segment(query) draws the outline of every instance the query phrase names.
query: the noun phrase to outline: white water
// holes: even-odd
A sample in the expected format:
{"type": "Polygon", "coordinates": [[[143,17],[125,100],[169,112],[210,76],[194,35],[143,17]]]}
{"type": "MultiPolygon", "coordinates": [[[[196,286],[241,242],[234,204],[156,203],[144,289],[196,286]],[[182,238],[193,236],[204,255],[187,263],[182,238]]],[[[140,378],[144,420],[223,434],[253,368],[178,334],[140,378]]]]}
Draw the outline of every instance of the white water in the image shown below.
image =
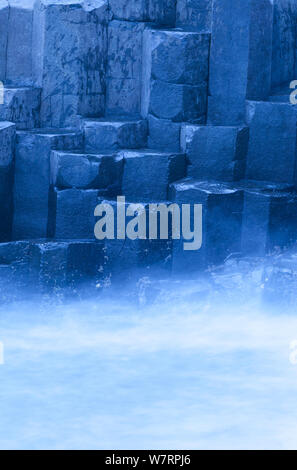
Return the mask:
{"type": "Polygon", "coordinates": [[[2,307],[0,313],[0,340],[4,343],[5,363],[0,366],[0,449],[250,449],[297,449],[297,367],[289,361],[290,341],[297,339],[297,317],[283,312],[271,313],[261,307],[258,293],[243,299],[231,286],[232,300],[225,296],[222,301],[213,295],[206,298],[191,295],[192,287],[184,285],[158,297],[151,305],[141,299],[142,307],[124,302],[112,295],[110,299],[101,299],[45,304],[38,300],[14,303],[2,307]]]}

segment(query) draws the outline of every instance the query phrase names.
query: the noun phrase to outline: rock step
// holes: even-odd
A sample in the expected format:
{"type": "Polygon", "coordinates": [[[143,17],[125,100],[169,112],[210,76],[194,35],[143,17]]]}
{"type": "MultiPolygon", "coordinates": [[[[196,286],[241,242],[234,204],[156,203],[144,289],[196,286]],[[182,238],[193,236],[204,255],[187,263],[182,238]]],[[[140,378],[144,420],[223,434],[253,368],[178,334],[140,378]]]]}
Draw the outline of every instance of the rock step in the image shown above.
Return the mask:
{"type": "Polygon", "coordinates": [[[71,239],[76,238],[93,239],[95,222],[94,211],[97,204],[98,197],[114,197],[124,195],[127,201],[137,203],[167,200],[170,183],[185,176],[186,172],[186,160],[184,154],[166,153],[159,153],[145,149],[136,151],[128,150],[119,151],[116,155],[87,155],[59,152],[52,152],[52,184],[55,184],[50,193],[50,209],[48,217],[48,233],[49,238],[71,239]],[[69,189],[64,189],[67,183],[69,189]],[[92,188],[87,189],[91,184],[92,188]]]}
{"type": "Polygon", "coordinates": [[[104,119],[84,119],[83,124],[85,152],[96,153],[108,150],[127,149],[134,149],[146,147],[147,137],[147,122],[144,120],[129,120],[112,118],[112,120],[108,121],[104,119]]]}
{"type": "Polygon", "coordinates": [[[4,102],[0,107],[0,120],[10,121],[16,124],[17,129],[22,130],[37,128],[39,127],[40,119],[41,89],[34,87],[14,87],[4,86],[3,94],[4,102]]]}
{"type": "Polygon", "coordinates": [[[200,126],[189,124],[183,124],[181,130],[181,149],[187,156],[189,162],[188,171],[188,176],[199,179],[229,181],[233,181],[243,179],[245,174],[249,137],[249,131],[248,127],[242,126],[200,126]]]}
{"type": "Polygon", "coordinates": [[[171,185],[169,193],[171,200],[179,204],[203,204],[203,244],[201,250],[197,252],[193,251],[188,252],[184,251],[182,246],[184,240],[173,242],[173,266],[177,271],[186,267],[188,262],[194,270],[211,263],[216,264],[222,262],[233,253],[255,256],[264,256],[275,251],[289,246],[296,240],[297,234],[296,214],[297,210],[297,194],[293,185],[285,184],[278,184],[260,181],[241,181],[234,183],[225,183],[197,180],[188,177],[171,185]]]}
{"type": "Polygon", "coordinates": [[[182,271],[188,273],[206,268],[207,266],[217,264],[223,262],[230,254],[240,252],[241,246],[241,227],[244,199],[243,190],[230,187],[229,183],[224,183],[209,181],[202,181],[188,177],[174,183],[170,186],[169,197],[175,204],[191,204],[191,225],[195,227],[197,239],[202,235],[202,246],[199,250],[186,251],[184,243],[190,241],[181,236],[180,240],[173,240],[173,272],[177,273],[182,271]],[[193,204],[202,204],[202,234],[201,233],[201,219],[197,218],[195,222],[193,218],[194,211],[193,204]]]}

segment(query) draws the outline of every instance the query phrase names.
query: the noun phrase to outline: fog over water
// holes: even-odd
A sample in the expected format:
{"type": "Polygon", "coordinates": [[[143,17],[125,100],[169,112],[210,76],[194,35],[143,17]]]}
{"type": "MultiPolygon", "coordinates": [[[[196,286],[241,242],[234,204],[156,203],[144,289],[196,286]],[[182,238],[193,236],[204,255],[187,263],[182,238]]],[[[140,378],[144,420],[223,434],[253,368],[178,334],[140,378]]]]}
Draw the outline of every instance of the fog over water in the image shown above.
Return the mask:
{"type": "Polygon", "coordinates": [[[290,361],[290,343],[297,338],[297,317],[292,309],[263,302],[263,265],[245,262],[230,266],[201,278],[179,281],[157,281],[145,278],[119,290],[115,287],[80,297],[36,297],[2,304],[0,311],[0,340],[4,345],[4,364],[0,366],[0,449],[249,449],[297,449],[297,366],[290,361]]]}

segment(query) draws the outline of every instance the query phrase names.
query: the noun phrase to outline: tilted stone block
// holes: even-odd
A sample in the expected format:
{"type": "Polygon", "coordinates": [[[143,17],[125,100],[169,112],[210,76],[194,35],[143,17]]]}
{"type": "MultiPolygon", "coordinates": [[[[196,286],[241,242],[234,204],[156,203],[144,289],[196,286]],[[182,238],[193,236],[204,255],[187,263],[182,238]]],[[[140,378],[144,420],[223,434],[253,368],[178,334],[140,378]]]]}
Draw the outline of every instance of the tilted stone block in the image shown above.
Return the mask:
{"type": "Polygon", "coordinates": [[[197,119],[206,112],[208,68],[209,42],[209,35],[190,32],[147,30],[144,33],[143,55],[144,59],[143,70],[142,115],[146,116],[150,112],[160,118],[165,118],[175,120],[186,120],[197,119]]]}
{"type": "Polygon", "coordinates": [[[14,211],[13,234],[14,239],[35,238],[45,238],[47,233],[49,195],[50,181],[50,156],[53,149],[77,150],[82,148],[83,142],[81,134],[75,132],[64,130],[52,130],[40,129],[32,132],[22,132],[18,133],[17,140],[15,164],[14,203],[14,211]]]}
{"type": "Polygon", "coordinates": [[[154,22],[161,25],[174,26],[175,22],[175,6],[176,0],[110,0],[110,6],[113,18],[122,20],[135,21],[147,21],[154,22]]]}
{"type": "Polygon", "coordinates": [[[148,117],[149,136],[148,139],[148,147],[154,149],[165,150],[179,152],[180,150],[180,143],[181,123],[176,123],[169,120],[155,118],[157,117],[150,115],[148,117]]]}
{"type": "Polygon", "coordinates": [[[34,74],[37,85],[42,87],[41,126],[55,127],[72,126],[77,125],[77,115],[96,117],[104,115],[107,42],[107,2],[103,0],[94,0],[91,4],[80,0],[75,0],[71,2],[67,0],[38,0],[35,9],[34,32],[34,52],[33,56],[34,74]]]}
{"type": "Polygon", "coordinates": [[[198,32],[207,31],[211,31],[212,9],[212,0],[177,0],[176,26],[190,29],[194,31],[200,31],[198,32]]]}
{"type": "Polygon", "coordinates": [[[246,255],[257,256],[263,256],[278,249],[286,247],[296,240],[297,232],[296,212],[297,210],[297,195],[292,186],[286,185],[252,181],[249,181],[236,186],[244,191],[244,205],[243,216],[242,239],[242,253],[246,255]]]}
{"type": "Polygon", "coordinates": [[[155,151],[145,150],[141,151],[125,151],[119,152],[125,159],[124,167],[122,189],[122,193],[128,201],[138,202],[139,200],[150,201],[166,200],[168,193],[168,185],[174,181],[185,176],[186,167],[185,156],[181,154],[167,153],[159,153],[155,151]]]}
{"type": "Polygon", "coordinates": [[[140,23],[120,21],[114,20],[109,23],[108,32],[108,56],[107,75],[108,79],[107,86],[107,113],[112,114],[133,114],[140,113],[141,86],[142,48],[142,38],[145,25],[140,23]]]}
{"type": "Polygon", "coordinates": [[[16,124],[17,129],[21,129],[21,130],[39,127],[40,100],[41,90],[38,88],[13,88],[5,87],[4,92],[4,102],[2,106],[0,103],[0,119],[10,121],[16,124]]]}
{"type": "Polygon", "coordinates": [[[12,217],[13,206],[12,201],[13,173],[13,167],[15,147],[15,125],[9,122],[0,122],[0,197],[1,201],[0,210],[0,241],[8,241],[11,235],[12,217]]]}
{"type": "Polygon", "coordinates": [[[63,239],[95,239],[94,231],[95,223],[94,211],[97,205],[98,195],[98,190],[88,189],[90,190],[72,189],[68,189],[60,190],[54,187],[50,193],[49,212],[48,235],[50,238],[63,239]]]}
{"type": "Polygon", "coordinates": [[[194,204],[202,204],[202,245],[200,249],[195,251],[184,251],[184,242],[189,242],[181,236],[181,240],[173,240],[173,271],[178,273],[182,270],[187,273],[205,268],[206,266],[222,262],[232,253],[240,252],[241,236],[241,229],[243,202],[243,191],[229,187],[228,184],[203,181],[199,181],[189,178],[171,184],[170,191],[170,199],[179,205],[184,204],[191,204],[191,220],[193,225],[194,204]]]}
{"type": "Polygon", "coordinates": [[[214,125],[234,125],[243,124],[245,117],[245,98],[258,100],[266,99],[270,95],[271,79],[272,27],[273,23],[273,3],[269,0],[239,0],[235,2],[228,0],[213,0],[214,8],[210,57],[210,73],[208,111],[208,123],[214,125]]]}
{"type": "Polygon", "coordinates": [[[249,132],[247,127],[202,126],[188,125],[184,124],[182,128],[181,135],[181,145],[182,151],[186,154],[189,161],[188,171],[188,175],[193,178],[232,181],[241,179],[245,176],[246,160],[248,148],[249,132]]]}
{"type": "Polygon", "coordinates": [[[250,134],[248,155],[247,162],[247,177],[250,179],[292,183],[295,177],[296,155],[296,135],[297,113],[295,107],[289,104],[281,103],[259,102],[249,101],[247,104],[247,123],[250,127],[250,134]]]}
{"type": "Polygon", "coordinates": [[[117,195],[120,190],[123,170],[123,157],[115,155],[91,155],[68,152],[60,151],[53,151],[51,155],[51,184],[62,189],[68,188],[89,189],[100,189],[102,193],[112,196],[117,195]]]}
{"type": "Polygon", "coordinates": [[[106,150],[113,150],[123,148],[132,149],[145,147],[147,139],[147,122],[143,120],[133,121],[114,121],[92,120],[86,120],[84,123],[85,151],[92,153],[102,152],[106,150]]]}
{"type": "Polygon", "coordinates": [[[296,78],[296,44],[297,36],[296,32],[297,10],[297,6],[295,0],[276,0],[274,3],[274,13],[273,36],[272,58],[271,75],[272,87],[276,87],[292,80],[296,78]]]}

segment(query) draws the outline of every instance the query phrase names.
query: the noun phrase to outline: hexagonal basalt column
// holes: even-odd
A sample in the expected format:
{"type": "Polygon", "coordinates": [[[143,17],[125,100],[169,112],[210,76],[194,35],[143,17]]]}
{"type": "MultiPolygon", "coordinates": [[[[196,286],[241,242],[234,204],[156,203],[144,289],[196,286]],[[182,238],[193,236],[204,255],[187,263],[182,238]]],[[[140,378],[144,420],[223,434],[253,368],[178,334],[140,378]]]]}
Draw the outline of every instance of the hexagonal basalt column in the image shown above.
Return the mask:
{"type": "MultiPolygon", "coordinates": [[[[231,188],[228,184],[209,181],[199,181],[191,178],[187,178],[170,185],[170,198],[179,205],[186,204],[191,204],[191,225],[193,228],[193,215],[194,211],[193,204],[202,204],[202,247],[198,250],[188,251],[184,250],[184,243],[186,240],[182,237],[178,240],[173,240],[173,270],[175,273],[196,271],[203,269],[207,266],[222,262],[232,253],[239,253],[241,244],[241,230],[243,203],[243,192],[241,189],[231,188]]],[[[197,220],[196,226],[201,221],[197,220]]]]}
{"type": "Polygon", "coordinates": [[[114,20],[109,23],[108,32],[108,48],[107,85],[106,108],[107,114],[126,115],[140,114],[141,102],[141,78],[142,56],[142,40],[145,27],[144,23],[139,23],[128,21],[120,21],[114,20]]]}
{"type": "Polygon", "coordinates": [[[1,25],[0,34],[0,80],[15,86],[23,85],[32,86],[32,43],[33,21],[34,0],[0,0],[0,21],[1,25]]]}
{"type": "Polygon", "coordinates": [[[8,122],[0,122],[0,196],[1,200],[0,211],[0,241],[8,241],[11,235],[12,215],[13,208],[12,201],[13,171],[13,164],[15,145],[15,125],[8,122]]]}
{"type": "Polygon", "coordinates": [[[243,179],[245,175],[247,151],[248,151],[249,129],[245,127],[207,126],[197,126],[189,124],[182,125],[181,138],[181,143],[182,151],[187,155],[189,163],[188,170],[188,176],[199,179],[208,179],[228,181],[233,181],[243,179]]]}
{"type": "Polygon", "coordinates": [[[208,113],[208,123],[214,125],[235,125],[242,124],[245,119],[245,99],[262,100],[267,99],[270,93],[271,83],[272,30],[273,24],[273,2],[269,0],[239,0],[235,1],[225,0],[214,0],[211,44],[208,113]]]}
{"type": "Polygon", "coordinates": [[[35,7],[34,30],[34,52],[33,56],[34,74],[37,85],[42,87],[41,118],[41,126],[58,127],[72,126],[77,124],[77,115],[96,117],[102,116],[104,112],[105,94],[105,69],[107,49],[107,0],[94,0],[90,2],[83,0],[59,0],[38,0],[35,7]]]}
{"type": "Polygon", "coordinates": [[[250,134],[247,161],[247,178],[257,180],[262,180],[287,183],[294,183],[296,176],[295,172],[296,164],[296,147],[297,141],[296,136],[297,112],[296,107],[288,103],[276,102],[267,102],[247,101],[247,123],[250,128],[250,134]]]}
{"type": "Polygon", "coordinates": [[[209,45],[209,35],[190,32],[153,30],[152,29],[144,31],[143,57],[142,116],[149,117],[149,147],[162,149],[177,150],[177,142],[179,138],[180,126],[171,124],[186,121],[204,124],[206,115],[209,45]]]}
{"type": "Polygon", "coordinates": [[[38,238],[45,238],[47,233],[50,180],[50,161],[51,151],[55,149],[74,150],[81,149],[83,144],[82,135],[77,133],[65,130],[49,130],[43,129],[30,132],[18,132],[17,139],[15,165],[14,204],[13,239],[38,238]]]}

